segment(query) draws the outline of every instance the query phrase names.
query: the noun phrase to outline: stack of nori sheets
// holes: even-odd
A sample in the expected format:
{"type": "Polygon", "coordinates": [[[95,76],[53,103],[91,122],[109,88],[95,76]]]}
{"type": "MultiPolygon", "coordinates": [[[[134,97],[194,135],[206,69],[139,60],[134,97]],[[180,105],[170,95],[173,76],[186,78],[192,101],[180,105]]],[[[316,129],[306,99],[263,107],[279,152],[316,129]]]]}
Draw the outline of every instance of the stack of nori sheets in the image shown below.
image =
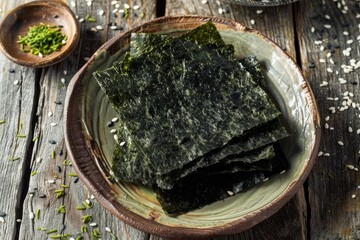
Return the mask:
{"type": "Polygon", "coordinates": [[[181,36],[173,37],[162,35],[136,33],[131,36],[130,50],[121,60],[117,61],[108,69],[94,73],[94,77],[108,96],[119,116],[118,141],[114,150],[113,169],[114,173],[120,180],[152,186],[163,209],[169,214],[180,214],[222,199],[253,186],[274,174],[287,169],[288,165],[275,142],[289,135],[279,119],[280,113],[264,89],[265,81],[256,58],[250,57],[241,60],[234,58],[234,46],[226,44],[213,24],[209,22],[181,36]]]}

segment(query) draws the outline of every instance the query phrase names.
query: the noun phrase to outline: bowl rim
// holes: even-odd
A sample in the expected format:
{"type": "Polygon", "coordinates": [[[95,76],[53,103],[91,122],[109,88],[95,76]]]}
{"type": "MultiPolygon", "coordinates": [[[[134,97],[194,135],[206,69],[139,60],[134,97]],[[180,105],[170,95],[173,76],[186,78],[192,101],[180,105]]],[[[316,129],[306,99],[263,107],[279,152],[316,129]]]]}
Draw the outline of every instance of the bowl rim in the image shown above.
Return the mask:
{"type": "MultiPolygon", "coordinates": [[[[246,230],[261,222],[275,213],[289,201],[298,191],[308,176],[314,164],[320,144],[321,133],[319,113],[317,107],[314,96],[309,84],[301,71],[292,58],[275,43],[271,40],[256,30],[248,28],[241,24],[233,20],[210,16],[186,15],[184,16],[167,16],[154,19],[123,34],[117,35],[109,40],[98,49],[90,59],[74,76],[70,82],[68,88],[65,101],[64,114],[64,123],[65,143],[70,157],[73,161],[73,165],[79,177],[94,195],[101,205],[119,219],[124,222],[142,231],[167,238],[176,239],[202,239],[211,237],[238,233],[246,230]],[[101,185],[86,177],[82,170],[84,166],[75,160],[77,158],[91,158],[91,149],[83,149],[77,148],[73,145],[81,144],[84,146],[92,145],[92,139],[83,139],[82,132],[74,129],[81,127],[79,112],[78,102],[81,98],[80,94],[71,94],[75,92],[79,93],[82,87],[81,81],[91,63],[95,61],[95,56],[102,51],[106,50],[111,52],[111,47],[133,32],[138,32],[145,28],[155,24],[166,24],[166,22],[180,22],[185,20],[190,22],[191,21],[205,22],[210,20],[227,26],[236,31],[248,31],[258,36],[279,50],[280,54],[294,65],[294,69],[298,74],[302,81],[302,88],[305,93],[305,97],[310,107],[314,125],[314,137],[312,143],[310,156],[298,179],[289,184],[285,191],[281,194],[268,205],[225,225],[207,228],[197,228],[173,226],[164,225],[155,221],[151,218],[147,219],[127,209],[119,203],[117,203],[109,187],[101,185]],[[101,187],[101,192],[97,189],[101,187]]],[[[96,171],[96,169],[91,169],[91,171],[96,171]]]]}
{"type": "Polygon", "coordinates": [[[7,19],[20,10],[22,10],[30,7],[43,6],[47,7],[58,8],[70,15],[70,18],[67,18],[66,21],[71,21],[75,28],[72,32],[72,40],[73,41],[66,43],[70,45],[65,50],[61,50],[55,55],[49,58],[45,58],[41,61],[28,61],[17,58],[8,51],[7,48],[0,39],[0,49],[3,54],[10,60],[15,63],[20,65],[29,67],[38,68],[47,67],[58,63],[68,56],[76,47],[80,40],[80,30],[79,23],[77,20],[75,15],[69,7],[69,6],[60,0],[52,0],[48,1],[44,0],[37,0],[22,4],[17,6],[5,14],[2,18],[0,25],[1,30],[7,19]]]}

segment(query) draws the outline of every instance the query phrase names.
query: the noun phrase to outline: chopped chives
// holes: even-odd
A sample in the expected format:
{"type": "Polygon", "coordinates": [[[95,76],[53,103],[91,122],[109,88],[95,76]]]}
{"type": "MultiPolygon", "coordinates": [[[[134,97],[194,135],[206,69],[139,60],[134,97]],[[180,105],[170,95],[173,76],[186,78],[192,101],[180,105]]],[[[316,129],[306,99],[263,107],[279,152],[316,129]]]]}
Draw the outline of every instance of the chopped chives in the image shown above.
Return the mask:
{"type": "Polygon", "coordinates": [[[33,176],[38,172],[35,170],[31,172],[31,176],[33,176]]]}
{"type": "Polygon", "coordinates": [[[3,124],[7,121],[4,120],[0,120],[0,124],[3,124]]]}
{"type": "Polygon", "coordinates": [[[81,228],[81,232],[84,233],[88,232],[87,227],[84,225],[82,225],[81,228]]]}
{"type": "Polygon", "coordinates": [[[57,230],[55,229],[51,229],[49,230],[45,233],[49,234],[57,232],[57,230]]]}
{"type": "Polygon", "coordinates": [[[74,173],[68,173],[68,176],[73,177],[77,177],[78,175],[74,173]]]}
{"type": "Polygon", "coordinates": [[[22,134],[17,134],[17,138],[26,138],[26,135],[22,134]]]}

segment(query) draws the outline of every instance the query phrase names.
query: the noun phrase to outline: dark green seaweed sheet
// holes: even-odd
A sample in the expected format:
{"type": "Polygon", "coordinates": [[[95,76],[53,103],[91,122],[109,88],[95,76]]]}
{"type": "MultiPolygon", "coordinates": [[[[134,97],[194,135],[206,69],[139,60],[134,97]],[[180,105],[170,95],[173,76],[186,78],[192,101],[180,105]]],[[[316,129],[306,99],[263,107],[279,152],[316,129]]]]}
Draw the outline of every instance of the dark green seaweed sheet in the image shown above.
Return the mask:
{"type": "Polygon", "coordinates": [[[245,131],[275,118],[280,114],[263,89],[258,86],[244,67],[235,60],[225,57],[215,50],[204,51],[204,46],[199,47],[196,43],[173,37],[171,40],[156,44],[144,53],[135,57],[127,56],[124,61],[116,63],[113,68],[93,74],[109,97],[124,124],[126,135],[131,136],[131,144],[127,144],[116,152],[115,172],[124,180],[148,184],[153,181],[153,176],[167,173],[188,163],[214,149],[221,147],[233,138],[240,135],[245,131]]]}
{"type": "Polygon", "coordinates": [[[276,119],[261,125],[246,132],[242,135],[234,138],[221,148],[214,149],[205,155],[186,164],[182,168],[176,169],[166,174],[156,176],[156,182],[159,187],[166,189],[170,189],[177,180],[188,175],[196,170],[196,169],[215,164],[226,158],[231,155],[240,154],[243,152],[247,152],[261,147],[277,141],[288,136],[289,135],[285,128],[281,123],[279,119],[276,119]]]}
{"type": "Polygon", "coordinates": [[[262,171],[264,170],[248,172],[250,171],[223,174],[205,175],[198,173],[194,173],[178,181],[173,189],[167,190],[156,187],[153,188],[158,200],[166,213],[173,215],[177,215],[197,209],[217,201],[222,200],[234,194],[244,191],[253,186],[262,182],[263,180],[283,171],[288,169],[289,167],[288,163],[278,146],[275,146],[276,156],[270,160],[272,165],[271,171],[262,171]]]}

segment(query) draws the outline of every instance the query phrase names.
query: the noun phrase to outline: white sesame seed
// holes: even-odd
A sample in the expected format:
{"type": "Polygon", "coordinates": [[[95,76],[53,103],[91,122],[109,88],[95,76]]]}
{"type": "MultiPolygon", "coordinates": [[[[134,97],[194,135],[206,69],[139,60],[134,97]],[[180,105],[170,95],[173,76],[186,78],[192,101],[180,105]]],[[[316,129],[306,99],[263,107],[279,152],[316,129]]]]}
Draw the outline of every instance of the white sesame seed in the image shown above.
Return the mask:
{"type": "Polygon", "coordinates": [[[231,196],[235,194],[231,191],[227,191],[228,195],[231,196]]]}
{"type": "Polygon", "coordinates": [[[341,141],[338,141],[338,143],[341,147],[342,146],[345,144],[341,141]]]}
{"type": "Polygon", "coordinates": [[[330,155],[330,153],[324,153],[323,155],[327,157],[331,156],[330,155]]]}
{"type": "Polygon", "coordinates": [[[84,18],[80,18],[79,21],[81,23],[85,21],[85,19],[84,18]]]}
{"type": "Polygon", "coordinates": [[[328,97],[325,99],[333,101],[335,99],[331,97],[328,97]]]}
{"type": "Polygon", "coordinates": [[[255,20],[253,19],[250,20],[251,25],[255,25],[255,20]]]}
{"type": "Polygon", "coordinates": [[[120,119],[117,118],[112,118],[111,122],[115,123],[120,119]]]}
{"type": "Polygon", "coordinates": [[[51,184],[54,184],[55,182],[55,180],[48,180],[47,182],[51,184]]]}
{"type": "Polygon", "coordinates": [[[98,30],[103,30],[103,27],[99,25],[97,25],[96,28],[98,30]]]}
{"type": "Polygon", "coordinates": [[[329,15],[326,14],[325,17],[326,19],[330,20],[331,19],[329,15]]]}
{"type": "Polygon", "coordinates": [[[0,221],[1,223],[5,223],[5,219],[2,217],[0,217],[0,221]]]}
{"type": "Polygon", "coordinates": [[[321,47],[320,45],[320,51],[324,51],[325,49],[326,48],[322,45],[321,47]]]}
{"type": "Polygon", "coordinates": [[[21,223],[22,221],[22,219],[16,219],[16,222],[21,223]]]}
{"type": "Polygon", "coordinates": [[[89,226],[94,227],[98,226],[97,225],[97,223],[93,222],[89,224],[89,226]]]}
{"type": "Polygon", "coordinates": [[[50,122],[50,126],[55,127],[53,126],[57,126],[57,123],[52,122],[51,124],[50,122]]]}
{"type": "Polygon", "coordinates": [[[15,85],[19,85],[19,80],[16,80],[12,83],[15,85]]]}
{"type": "Polygon", "coordinates": [[[29,214],[29,218],[32,219],[34,219],[35,216],[33,212],[30,212],[29,214]]]}
{"type": "Polygon", "coordinates": [[[256,10],[257,15],[258,14],[262,14],[263,12],[263,10],[256,10]]]}
{"type": "Polygon", "coordinates": [[[126,11],[123,9],[118,9],[118,12],[122,14],[123,13],[126,11]]]}
{"type": "Polygon", "coordinates": [[[327,123],[325,123],[325,129],[329,129],[329,124],[327,123]]]}
{"type": "Polygon", "coordinates": [[[91,203],[92,202],[88,199],[86,199],[85,202],[90,205],[91,203]]]}
{"type": "Polygon", "coordinates": [[[356,167],[354,167],[354,171],[358,172],[356,171],[360,170],[356,167]]]}
{"type": "Polygon", "coordinates": [[[285,170],[284,170],[279,173],[279,174],[283,174],[287,171],[285,170]]]}
{"type": "Polygon", "coordinates": [[[331,25],[329,24],[325,24],[324,27],[328,29],[332,28],[331,27],[331,25]]]}
{"type": "Polygon", "coordinates": [[[269,180],[269,178],[265,178],[264,180],[263,178],[263,182],[265,182],[269,180]]]}
{"type": "Polygon", "coordinates": [[[351,199],[354,199],[356,198],[356,195],[354,194],[353,193],[351,197],[353,198],[351,199]]]}
{"type": "Polygon", "coordinates": [[[101,9],[100,11],[99,9],[98,15],[103,16],[105,12],[103,12],[105,11],[101,9]]]}
{"type": "Polygon", "coordinates": [[[119,11],[120,10],[116,8],[112,10],[112,13],[115,13],[119,11]]]}
{"type": "Polygon", "coordinates": [[[139,9],[141,7],[138,5],[134,5],[132,8],[135,10],[139,9]]]}
{"type": "Polygon", "coordinates": [[[352,44],[353,42],[353,40],[351,39],[349,40],[347,40],[346,43],[348,44],[352,44]]]}
{"type": "Polygon", "coordinates": [[[117,26],[111,26],[110,29],[114,30],[118,28],[117,26]]]}
{"type": "Polygon", "coordinates": [[[42,159],[41,157],[37,157],[36,160],[37,163],[39,163],[43,160],[42,159]]]}
{"type": "Polygon", "coordinates": [[[328,82],[327,81],[323,81],[320,85],[320,87],[323,87],[328,86],[328,82]]]}
{"type": "Polygon", "coordinates": [[[99,31],[94,27],[91,27],[90,31],[95,32],[99,31]]]}
{"type": "Polygon", "coordinates": [[[353,165],[347,164],[346,163],[346,167],[351,170],[353,170],[355,167],[353,165]]]}
{"type": "Polygon", "coordinates": [[[319,62],[322,63],[326,63],[326,60],[324,59],[319,59],[319,62]]]}
{"type": "Polygon", "coordinates": [[[319,151],[317,156],[322,156],[324,153],[321,151],[319,151]]]}
{"type": "Polygon", "coordinates": [[[349,133],[353,132],[353,128],[352,127],[348,127],[348,132],[351,132],[349,133]]]}
{"type": "Polygon", "coordinates": [[[325,121],[329,121],[330,117],[331,116],[326,116],[325,119],[325,121]]]}
{"type": "Polygon", "coordinates": [[[119,4],[118,3],[118,1],[111,1],[111,5],[119,4]]]}
{"type": "Polygon", "coordinates": [[[76,2],[75,1],[71,1],[70,3],[72,7],[76,7],[76,2]]]}
{"type": "Polygon", "coordinates": [[[313,27],[311,27],[311,32],[314,33],[315,32],[315,28],[313,27]]]}
{"type": "Polygon", "coordinates": [[[124,142],[122,142],[118,145],[123,146],[127,143],[123,141],[124,142]]]}
{"type": "Polygon", "coordinates": [[[65,78],[61,78],[60,81],[65,84],[66,81],[65,78]]]}
{"type": "Polygon", "coordinates": [[[90,7],[92,4],[91,0],[90,2],[89,0],[87,3],[87,7],[88,5],[90,7]]]}
{"type": "Polygon", "coordinates": [[[335,64],[334,60],[331,58],[330,57],[329,61],[331,64],[335,64]]]}
{"type": "Polygon", "coordinates": [[[118,131],[115,129],[111,129],[110,132],[112,134],[114,134],[118,131]]]}
{"type": "Polygon", "coordinates": [[[91,194],[90,199],[94,200],[96,198],[94,197],[96,196],[92,195],[91,194]]]}
{"type": "Polygon", "coordinates": [[[326,58],[330,58],[331,56],[331,52],[328,52],[326,56],[328,57],[326,58]]]}
{"type": "Polygon", "coordinates": [[[322,40],[315,40],[314,43],[315,45],[319,45],[322,44],[322,40]]]}
{"type": "Polygon", "coordinates": [[[37,55],[41,58],[43,58],[43,54],[41,53],[40,53],[37,55]]]}
{"type": "Polygon", "coordinates": [[[333,73],[333,70],[331,68],[327,68],[327,72],[332,73],[333,73]]]}
{"type": "Polygon", "coordinates": [[[357,129],[356,133],[359,134],[360,134],[360,129],[357,129]]]}
{"type": "Polygon", "coordinates": [[[126,9],[130,9],[130,5],[126,3],[124,5],[125,10],[126,9]]]}
{"type": "Polygon", "coordinates": [[[51,111],[48,112],[48,117],[52,117],[53,116],[53,112],[51,111]]]}
{"type": "Polygon", "coordinates": [[[119,136],[115,135],[113,136],[115,141],[118,142],[118,137],[119,136]]]}
{"type": "Polygon", "coordinates": [[[89,61],[90,58],[88,57],[84,57],[83,60],[85,61],[89,61]]]}
{"type": "Polygon", "coordinates": [[[345,32],[344,30],[343,35],[348,36],[349,34],[346,30],[345,32]]]}
{"type": "Polygon", "coordinates": [[[209,2],[206,0],[202,0],[202,4],[207,4],[209,2]]]}
{"type": "Polygon", "coordinates": [[[70,237],[69,240],[77,240],[73,237],[70,237]]]}

